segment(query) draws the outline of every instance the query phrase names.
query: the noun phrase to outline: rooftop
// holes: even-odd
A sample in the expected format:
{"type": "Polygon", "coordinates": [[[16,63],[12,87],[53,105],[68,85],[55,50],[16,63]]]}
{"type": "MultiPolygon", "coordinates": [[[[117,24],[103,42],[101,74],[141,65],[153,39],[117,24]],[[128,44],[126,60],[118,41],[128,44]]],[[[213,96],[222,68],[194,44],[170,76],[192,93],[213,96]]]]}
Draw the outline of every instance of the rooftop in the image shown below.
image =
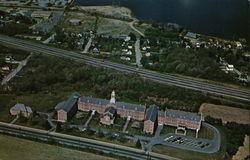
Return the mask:
{"type": "MultiPolygon", "coordinates": [[[[116,102],[115,104],[117,108],[123,108],[128,110],[132,110],[145,111],[145,106],[144,106],[133,104],[121,102],[116,102]]],[[[96,104],[102,105],[105,106],[109,104],[111,102],[108,100],[103,99],[88,97],[82,97],[78,100],[81,102],[96,104]]]]}
{"type": "Polygon", "coordinates": [[[109,104],[109,100],[102,99],[98,98],[86,97],[80,97],[79,101],[81,102],[90,103],[94,104],[105,105],[109,104]]]}
{"type": "Polygon", "coordinates": [[[26,106],[23,104],[18,103],[12,107],[11,110],[18,110],[18,111],[32,113],[32,109],[30,107],[26,106]]]}
{"type": "Polygon", "coordinates": [[[116,102],[117,109],[118,108],[124,108],[128,110],[132,110],[145,111],[146,107],[145,109],[145,106],[134,104],[127,103],[121,102],[116,102]]]}
{"type": "Polygon", "coordinates": [[[113,107],[109,107],[105,109],[105,113],[108,113],[106,112],[113,114],[111,115],[115,115],[116,111],[117,110],[113,107]]]}
{"type": "Polygon", "coordinates": [[[59,103],[56,107],[56,110],[64,110],[65,112],[69,112],[74,105],[75,105],[77,101],[80,96],[78,94],[75,94],[71,95],[69,99],[65,102],[63,102],[59,103]]]}
{"type": "Polygon", "coordinates": [[[145,120],[149,120],[153,122],[155,122],[156,121],[158,108],[156,105],[151,105],[150,108],[147,109],[146,117],[145,120]]]}
{"type": "Polygon", "coordinates": [[[158,111],[158,115],[161,116],[175,117],[176,118],[184,119],[196,121],[200,121],[201,120],[201,116],[197,114],[188,112],[181,111],[169,109],[168,108],[165,112],[161,111],[158,111]]]}
{"type": "Polygon", "coordinates": [[[80,23],[82,21],[78,19],[70,19],[69,21],[72,23],[80,23]]]}

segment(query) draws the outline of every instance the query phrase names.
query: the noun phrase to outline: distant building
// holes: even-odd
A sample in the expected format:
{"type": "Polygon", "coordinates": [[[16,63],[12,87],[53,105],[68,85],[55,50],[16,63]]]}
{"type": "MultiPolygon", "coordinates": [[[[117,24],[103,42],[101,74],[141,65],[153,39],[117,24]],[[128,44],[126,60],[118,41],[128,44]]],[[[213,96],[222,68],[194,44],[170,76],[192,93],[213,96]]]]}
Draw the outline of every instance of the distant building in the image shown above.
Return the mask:
{"type": "Polygon", "coordinates": [[[62,102],[58,104],[55,108],[57,112],[57,120],[62,122],[66,122],[67,121],[76,113],[77,109],[77,103],[79,97],[81,97],[77,94],[73,94],[66,102],[62,102]]]}
{"type": "Polygon", "coordinates": [[[25,104],[21,104],[17,103],[19,104],[14,105],[10,110],[11,115],[17,116],[15,115],[21,114],[25,117],[29,117],[33,112],[31,108],[27,106],[23,105],[25,104]]]}
{"type": "Polygon", "coordinates": [[[158,107],[155,105],[151,105],[153,106],[149,106],[151,107],[147,109],[146,116],[144,122],[144,127],[143,131],[147,133],[153,134],[156,127],[155,125],[157,124],[157,119],[158,107]]]}
{"type": "Polygon", "coordinates": [[[194,33],[190,32],[188,32],[185,36],[184,38],[191,39],[197,39],[198,37],[198,35],[194,33]]]}
{"type": "Polygon", "coordinates": [[[77,19],[70,19],[69,22],[71,25],[80,25],[81,24],[81,20],[77,19]]]}

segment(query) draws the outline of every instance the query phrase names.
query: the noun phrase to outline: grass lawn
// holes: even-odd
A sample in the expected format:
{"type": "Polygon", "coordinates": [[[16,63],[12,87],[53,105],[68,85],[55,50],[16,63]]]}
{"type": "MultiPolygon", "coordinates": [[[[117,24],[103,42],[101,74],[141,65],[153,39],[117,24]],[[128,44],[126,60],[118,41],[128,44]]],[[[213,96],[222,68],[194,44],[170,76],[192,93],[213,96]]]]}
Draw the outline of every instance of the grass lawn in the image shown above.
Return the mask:
{"type": "MultiPolygon", "coordinates": [[[[213,136],[213,131],[206,127],[202,126],[201,129],[198,134],[198,138],[203,138],[212,140],[214,135],[213,136]]],[[[195,137],[196,135],[196,131],[192,130],[187,129],[189,130],[187,130],[187,135],[190,136],[195,137]]]]}
{"type": "Polygon", "coordinates": [[[165,124],[160,134],[161,135],[165,135],[169,133],[175,133],[176,127],[169,126],[165,126],[165,124]]]}
{"type": "Polygon", "coordinates": [[[225,134],[222,129],[218,127],[219,130],[221,134],[221,141],[222,139],[220,151],[216,153],[212,154],[207,154],[195,152],[179,149],[176,148],[159,145],[154,146],[152,149],[152,151],[158,153],[167,155],[182,159],[185,157],[185,160],[220,160],[224,159],[224,158],[226,154],[226,139],[225,134]]]}
{"type": "Polygon", "coordinates": [[[24,139],[8,136],[4,135],[0,135],[0,160],[54,160],[58,159],[63,160],[97,160],[95,159],[110,160],[114,158],[105,157],[100,155],[84,152],[70,149],[51,145],[32,141],[24,139]]]}

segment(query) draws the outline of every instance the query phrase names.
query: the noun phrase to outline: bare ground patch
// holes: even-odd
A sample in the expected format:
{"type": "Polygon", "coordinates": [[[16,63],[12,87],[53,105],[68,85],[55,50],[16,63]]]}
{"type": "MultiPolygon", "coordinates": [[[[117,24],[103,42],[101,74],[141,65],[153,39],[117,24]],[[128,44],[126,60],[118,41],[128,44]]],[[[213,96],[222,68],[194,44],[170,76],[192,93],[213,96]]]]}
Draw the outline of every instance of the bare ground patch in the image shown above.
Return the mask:
{"type": "Polygon", "coordinates": [[[131,10],[125,7],[121,7],[105,6],[81,6],[77,8],[80,8],[82,10],[89,11],[87,12],[94,13],[98,13],[108,16],[121,17],[125,17],[129,18],[133,17],[131,15],[131,10]]]}
{"type": "Polygon", "coordinates": [[[65,17],[63,21],[60,25],[60,27],[67,31],[78,32],[88,31],[92,30],[93,32],[95,25],[96,17],[85,13],[79,12],[66,12],[65,17]],[[77,19],[81,20],[81,24],[77,25],[73,25],[68,22],[72,19],[77,19]]]}
{"type": "Polygon", "coordinates": [[[236,108],[222,105],[217,105],[205,103],[204,103],[200,106],[200,110],[199,111],[204,117],[209,115],[210,116],[214,118],[222,119],[223,124],[224,123],[231,122],[236,122],[242,124],[250,124],[249,119],[250,111],[245,109],[236,108]]]}
{"type": "Polygon", "coordinates": [[[130,32],[134,32],[133,31],[127,22],[126,22],[119,20],[105,18],[99,17],[98,23],[98,27],[97,32],[99,34],[106,35],[121,36],[125,36],[129,34],[130,32]]]}

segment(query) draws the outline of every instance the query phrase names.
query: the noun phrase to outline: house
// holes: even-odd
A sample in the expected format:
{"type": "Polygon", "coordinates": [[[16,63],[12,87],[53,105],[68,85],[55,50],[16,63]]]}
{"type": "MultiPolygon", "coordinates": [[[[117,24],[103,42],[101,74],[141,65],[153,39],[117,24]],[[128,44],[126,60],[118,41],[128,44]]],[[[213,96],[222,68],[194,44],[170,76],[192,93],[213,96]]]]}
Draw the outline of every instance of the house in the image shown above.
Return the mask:
{"type": "Polygon", "coordinates": [[[69,22],[71,25],[80,25],[81,24],[81,20],[77,19],[70,19],[69,22]]]}
{"type": "Polygon", "coordinates": [[[2,71],[10,71],[11,70],[11,66],[10,65],[6,65],[2,67],[1,66],[2,71]]]}
{"type": "Polygon", "coordinates": [[[131,39],[130,35],[129,37],[128,35],[124,40],[125,42],[129,42],[131,39]]]}
{"type": "Polygon", "coordinates": [[[128,49],[133,49],[133,46],[132,45],[128,45],[128,49]]]}
{"type": "Polygon", "coordinates": [[[105,125],[110,125],[114,124],[115,115],[116,113],[116,109],[112,106],[106,108],[102,118],[101,118],[100,122],[105,125]]]}
{"type": "Polygon", "coordinates": [[[81,97],[77,94],[72,94],[74,95],[71,95],[69,99],[65,102],[62,102],[58,104],[55,108],[55,109],[57,112],[57,120],[62,122],[66,122],[67,121],[76,113],[77,109],[77,103],[79,97],[81,97]]]}
{"type": "Polygon", "coordinates": [[[151,105],[153,106],[149,106],[151,107],[147,109],[146,116],[144,122],[144,127],[143,131],[147,133],[153,134],[156,126],[155,126],[157,123],[157,119],[158,107],[155,105],[151,105]]]}
{"type": "Polygon", "coordinates": [[[242,48],[242,44],[241,43],[237,41],[238,42],[235,42],[237,48],[242,48]]]}
{"type": "Polygon", "coordinates": [[[11,54],[7,54],[5,57],[5,62],[9,63],[10,62],[14,59],[13,58],[11,54]]]}
{"type": "Polygon", "coordinates": [[[148,52],[144,55],[147,57],[151,56],[151,54],[152,53],[148,52]]]}
{"type": "Polygon", "coordinates": [[[13,106],[10,110],[10,114],[15,116],[19,114],[21,114],[25,117],[29,117],[33,112],[31,108],[27,106],[26,106],[23,104],[17,103],[17,104],[13,106]]]}
{"type": "Polygon", "coordinates": [[[229,71],[234,71],[234,65],[227,64],[229,65],[226,66],[226,70],[229,71]]]}
{"type": "Polygon", "coordinates": [[[130,57],[121,56],[120,59],[123,60],[130,61],[131,60],[130,57]]]}
{"type": "Polygon", "coordinates": [[[95,54],[99,54],[100,52],[101,51],[96,48],[95,48],[91,51],[95,54]]]}
{"type": "Polygon", "coordinates": [[[38,41],[41,41],[42,37],[40,36],[36,37],[37,42],[38,41]]]}
{"type": "Polygon", "coordinates": [[[132,55],[132,51],[129,50],[126,54],[128,55],[132,55]]]}

